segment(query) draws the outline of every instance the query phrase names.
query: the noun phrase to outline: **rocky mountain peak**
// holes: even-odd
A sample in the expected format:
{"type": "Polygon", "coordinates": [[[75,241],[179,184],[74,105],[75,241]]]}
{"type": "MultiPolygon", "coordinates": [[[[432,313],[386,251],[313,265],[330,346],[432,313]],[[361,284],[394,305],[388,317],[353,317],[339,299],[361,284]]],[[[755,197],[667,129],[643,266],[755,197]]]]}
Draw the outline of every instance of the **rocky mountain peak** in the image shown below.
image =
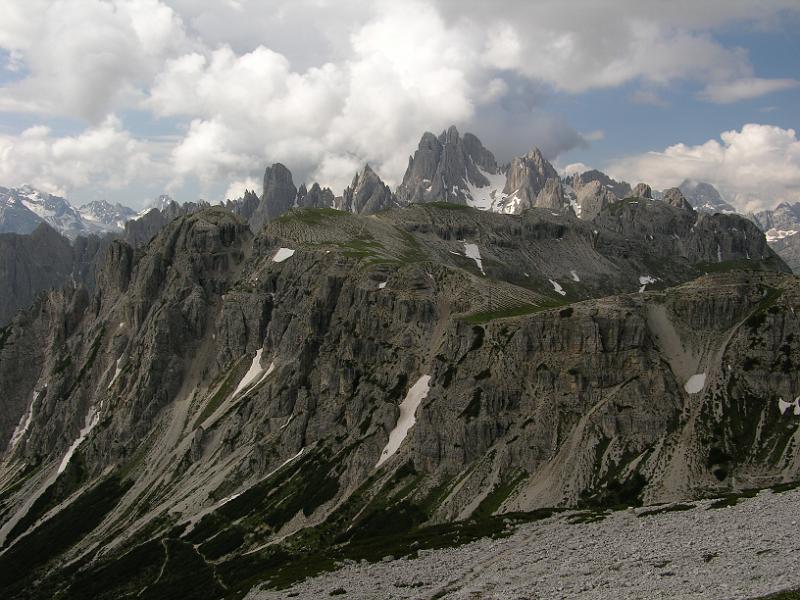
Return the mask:
{"type": "Polygon", "coordinates": [[[409,160],[409,164],[397,194],[399,201],[403,204],[440,201],[474,205],[477,201],[475,189],[489,187],[491,177],[500,174],[494,155],[485,148],[477,137],[468,133],[462,138],[454,125],[437,137],[429,132],[423,134],[417,150],[409,160]]]}
{"type": "Polygon", "coordinates": [[[635,186],[632,192],[632,196],[638,198],[644,198],[651,199],[653,198],[652,189],[648,184],[644,183],[640,183],[635,186]]]}
{"type": "Polygon", "coordinates": [[[536,207],[561,210],[565,203],[563,191],[557,171],[544,157],[539,148],[534,148],[523,156],[514,158],[511,163],[506,173],[506,182],[503,192],[507,197],[504,212],[518,213],[527,208],[536,207]]]}
{"type": "Polygon", "coordinates": [[[460,138],[458,130],[455,125],[451,125],[446,131],[442,132],[439,137],[439,141],[444,145],[452,145],[454,146],[460,144],[460,138]]]}
{"type": "Polygon", "coordinates": [[[161,194],[147,206],[148,210],[154,208],[159,210],[163,210],[171,206],[171,204],[175,203],[174,199],[170,195],[166,194],[161,194]]]}
{"type": "Polygon", "coordinates": [[[398,205],[397,199],[390,189],[367,163],[362,170],[355,175],[350,185],[345,189],[341,198],[339,208],[346,211],[355,213],[372,214],[398,205]]]}
{"type": "Polygon", "coordinates": [[[576,195],[577,214],[581,219],[590,220],[594,219],[602,210],[619,199],[609,188],[598,180],[590,180],[577,188],[576,195]]]}
{"type": "Polygon", "coordinates": [[[258,230],[267,222],[276,218],[285,213],[294,206],[297,195],[297,189],[293,182],[292,175],[288,168],[281,163],[276,163],[266,168],[263,180],[263,192],[258,206],[249,220],[254,231],[258,230]]]}
{"type": "Polygon", "coordinates": [[[117,232],[123,230],[125,222],[136,216],[136,211],[119,203],[113,205],[105,200],[100,200],[86,203],[77,210],[86,224],[94,231],[102,232],[105,231],[117,232]]]}
{"type": "Polygon", "coordinates": [[[631,187],[627,182],[615,180],[603,172],[596,169],[594,169],[581,173],[577,173],[566,178],[566,183],[570,185],[576,192],[583,186],[593,181],[597,181],[604,187],[612,192],[618,198],[625,198],[630,196],[632,191],[631,187]]]}
{"type": "Polygon", "coordinates": [[[686,179],[680,183],[678,187],[683,194],[693,207],[701,212],[710,212],[735,213],[736,209],[724,200],[716,188],[712,185],[706,182],[697,181],[686,179]]]}
{"type": "Polygon", "coordinates": [[[55,229],[69,238],[74,239],[81,235],[122,232],[124,223],[136,215],[135,211],[118,203],[113,205],[105,200],[92,201],[76,209],[66,198],[44,192],[29,185],[24,185],[18,188],[0,188],[0,233],[4,232],[25,234],[33,231],[40,222],[46,222],[55,229]]]}
{"type": "Polygon", "coordinates": [[[670,188],[665,190],[663,196],[663,200],[669,204],[678,208],[694,211],[694,209],[685,197],[679,188],[670,188]]]}
{"type": "Polygon", "coordinates": [[[315,181],[309,190],[303,183],[298,190],[295,205],[301,208],[330,208],[334,206],[335,200],[333,192],[327,187],[323,188],[315,181]]]}
{"type": "Polygon", "coordinates": [[[779,204],[772,210],[761,211],[754,214],[753,219],[762,231],[767,232],[774,229],[773,236],[781,235],[776,232],[782,231],[785,232],[796,232],[800,231],[800,203],[792,204],[785,202],[779,204]]]}

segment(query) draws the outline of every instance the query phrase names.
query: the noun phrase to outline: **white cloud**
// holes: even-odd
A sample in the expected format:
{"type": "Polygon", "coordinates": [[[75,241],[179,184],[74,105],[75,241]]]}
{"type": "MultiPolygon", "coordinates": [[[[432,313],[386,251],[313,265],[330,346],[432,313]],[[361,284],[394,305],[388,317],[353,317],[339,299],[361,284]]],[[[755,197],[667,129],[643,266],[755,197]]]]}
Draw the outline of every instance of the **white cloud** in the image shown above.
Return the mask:
{"type": "Polygon", "coordinates": [[[793,79],[768,79],[753,77],[746,77],[729,81],[721,81],[708,84],[701,94],[703,98],[716,103],[730,103],[757,98],[772,93],[797,87],[800,85],[800,81],[793,79]]]}
{"type": "Polygon", "coordinates": [[[412,2],[390,7],[351,35],[351,58],[339,64],[328,63],[301,71],[294,71],[287,57],[261,45],[242,55],[225,45],[207,54],[194,52],[168,60],[156,78],[144,105],[160,116],[192,117],[188,131],[171,155],[178,186],[185,177],[194,176],[207,184],[221,177],[241,178],[265,162],[282,161],[294,171],[296,181],[316,179],[338,191],[349,183],[354,173],[368,160],[389,183],[396,183],[423,130],[465,122],[473,115],[476,105],[502,95],[506,88],[482,70],[475,70],[480,55],[464,32],[447,26],[434,10],[423,3],[412,2]]]}
{"type": "Polygon", "coordinates": [[[257,195],[261,195],[262,182],[259,182],[255,177],[249,177],[244,179],[231,182],[224,195],[225,199],[236,199],[241,198],[246,190],[255,191],[257,195]]]}
{"type": "Polygon", "coordinates": [[[17,79],[0,86],[0,111],[25,111],[47,120],[59,115],[89,123],[87,134],[102,125],[107,115],[142,111],[166,131],[180,133],[168,151],[164,180],[173,190],[199,182],[203,192],[218,194],[228,181],[243,182],[266,164],[280,160],[292,169],[296,182],[318,179],[338,192],[364,162],[370,162],[389,184],[397,184],[423,130],[439,131],[454,122],[463,130],[474,130],[503,161],[538,144],[551,158],[571,148],[602,139],[600,131],[581,136],[563,118],[541,109],[548,93],[557,90],[571,94],[628,84],[640,87],[632,100],[659,104],[656,92],[679,80],[705,86],[702,97],[715,102],[739,100],[790,86],[790,80],[759,79],[744,50],[723,45],[710,34],[712,28],[740,21],[767,23],[784,9],[798,9],[796,0],[705,0],[619,0],[611,4],[587,0],[556,2],[504,1],[502,11],[486,0],[295,0],[288,2],[185,0],[0,0],[0,46],[7,54],[6,74],[15,69],[17,79]]]}
{"type": "Polygon", "coordinates": [[[40,126],[29,128],[17,136],[0,135],[0,180],[5,185],[17,186],[28,183],[52,193],[67,194],[76,189],[92,186],[101,186],[107,189],[119,189],[147,173],[149,177],[157,174],[157,167],[151,163],[149,151],[143,143],[134,139],[122,128],[118,119],[109,117],[96,127],[90,128],[76,136],[54,136],[48,127],[40,126]]]}
{"type": "Polygon", "coordinates": [[[180,20],[171,9],[157,0],[117,0],[102,2],[98,0],[6,1],[0,6],[0,46],[14,53],[15,61],[24,63],[27,75],[3,87],[0,97],[0,110],[7,110],[79,117],[94,122],[99,122],[116,107],[134,104],[166,56],[185,44],[180,20]]]}
{"type": "Polygon", "coordinates": [[[745,124],[740,131],[734,130],[723,132],[718,140],[713,139],[699,145],[676,144],[667,148],[662,152],[651,152],[615,161],[607,169],[614,177],[632,181],[644,181],[656,188],[662,189],[678,185],[685,178],[706,181],[716,186],[724,196],[741,210],[753,211],[771,208],[782,201],[795,202],[800,201],[800,144],[795,130],[760,124],[745,124]]]}
{"type": "Polygon", "coordinates": [[[579,162],[568,164],[559,170],[562,176],[568,176],[576,174],[580,174],[593,169],[584,163],[579,162]]]}

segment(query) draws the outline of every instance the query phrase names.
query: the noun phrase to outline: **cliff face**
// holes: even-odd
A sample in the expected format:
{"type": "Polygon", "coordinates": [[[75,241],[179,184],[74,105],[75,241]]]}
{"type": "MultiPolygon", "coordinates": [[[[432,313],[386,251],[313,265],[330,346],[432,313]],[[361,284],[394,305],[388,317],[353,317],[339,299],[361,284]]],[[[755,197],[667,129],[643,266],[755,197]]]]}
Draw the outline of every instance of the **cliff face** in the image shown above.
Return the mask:
{"type": "Polygon", "coordinates": [[[183,581],[204,588],[209,597],[239,596],[309,545],[324,547],[393,535],[420,525],[549,506],[595,506],[671,500],[789,480],[798,477],[797,422],[793,408],[800,386],[793,364],[800,358],[800,323],[794,313],[800,287],[754,227],[736,216],[706,215],[642,198],[608,205],[592,223],[535,209],[518,216],[426,205],[362,216],[321,209],[297,210],[271,221],[255,237],[242,219],[219,207],[177,218],[140,252],[119,241],[107,253],[93,294],[70,288],[47,295],[0,332],[0,446],[5,448],[0,469],[0,574],[26,564],[24,578],[0,575],[0,586],[12,598],[41,578],[32,597],[112,597],[130,589],[150,598],[183,581]],[[57,542],[35,551],[57,533],[57,542]],[[111,576],[125,564],[125,577],[111,576]]]}

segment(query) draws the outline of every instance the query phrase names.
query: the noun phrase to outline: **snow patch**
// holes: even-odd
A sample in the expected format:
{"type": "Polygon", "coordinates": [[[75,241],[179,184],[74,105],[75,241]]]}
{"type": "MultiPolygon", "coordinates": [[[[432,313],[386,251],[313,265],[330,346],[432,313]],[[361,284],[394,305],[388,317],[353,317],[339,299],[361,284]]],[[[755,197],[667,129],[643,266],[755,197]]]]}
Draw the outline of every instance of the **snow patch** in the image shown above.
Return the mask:
{"type": "Polygon", "coordinates": [[[380,467],[383,463],[396,453],[399,448],[406,437],[410,428],[416,423],[415,413],[421,402],[427,395],[429,388],[429,384],[431,377],[423,374],[409,390],[404,400],[400,405],[400,414],[395,428],[391,431],[388,442],[383,450],[375,467],[380,467]]]}
{"type": "Polygon", "coordinates": [[[504,198],[503,191],[506,181],[506,175],[501,172],[494,174],[489,173],[478,167],[481,174],[488,180],[489,184],[482,187],[475,186],[467,179],[468,205],[481,210],[494,210],[504,198]]]}
{"type": "Polygon", "coordinates": [[[115,368],[115,372],[111,380],[108,385],[108,389],[110,389],[122,371],[120,364],[122,360],[121,356],[116,362],[115,368]]]}
{"type": "Polygon", "coordinates": [[[552,285],[555,291],[559,294],[565,297],[566,293],[566,292],[559,283],[551,279],[549,279],[549,281],[552,285]]]}
{"type": "Polygon", "coordinates": [[[578,275],[575,270],[571,270],[571,272],[570,272],[572,277],[575,282],[580,282],[580,279],[578,275]]]}
{"type": "Polygon", "coordinates": [[[386,283],[385,281],[378,284],[378,289],[382,289],[386,288],[387,282],[386,283]]]}
{"type": "Polygon", "coordinates": [[[220,507],[242,495],[243,492],[239,492],[234,494],[223,499],[218,506],[219,507],[220,507]]]}
{"type": "Polygon", "coordinates": [[[718,262],[722,263],[722,250],[720,245],[718,243],[717,254],[717,258],[718,262]]]}
{"type": "Polygon", "coordinates": [[[706,377],[706,373],[701,373],[692,375],[687,381],[684,386],[685,391],[690,394],[695,394],[701,392],[705,386],[706,377]]]}
{"type": "Polygon", "coordinates": [[[98,423],[100,418],[100,410],[92,407],[87,414],[84,426],[81,430],[78,437],[69,448],[58,468],[57,474],[61,474],[65,470],[75,452],[80,445],[86,438],[98,423]]]}
{"type": "Polygon", "coordinates": [[[475,244],[464,242],[465,250],[465,254],[468,258],[472,258],[475,262],[483,275],[485,275],[484,269],[482,265],[482,259],[477,245],[475,244]]]}
{"type": "Polygon", "coordinates": [[[249,369],[242,379],[231,397],[236,397],[242,391],[254,387],[274,371],[275,365],[274,360],[265,371],[260,364],[263,349],[258,349],[249,369]]]}
{"type": "Polygon", "coordinates": [[[798,230],[780,230],[775,228],[771,228],[765,232],[766,238],[768,242],[772,242],[792,236],[798,233],[798,230]]]}
{"type": "Polygon", "coordinates": [[[645,290],[647,285],[654,283],[658,281],[658,279],[648,275],[641,275],[639,279],[640,286],[639,293],[643,293],[645,290]]]}
{"type": "Polygon", "coordinates": [[[293,256],[295,252],[295,250],[283,247],[281,247],[272,258],[273,263],[274,261],[279,263],[284,261],[293,256]]]}
{"type": "Polygon", "coordinates": [[[784,401],[783,398],[779,398],[778,401],[778,406],[779,410],[782,415],[791,407],[795,405],[796,405],[797,401],[796,399],[795,403],[789,402],[784,401]]]}

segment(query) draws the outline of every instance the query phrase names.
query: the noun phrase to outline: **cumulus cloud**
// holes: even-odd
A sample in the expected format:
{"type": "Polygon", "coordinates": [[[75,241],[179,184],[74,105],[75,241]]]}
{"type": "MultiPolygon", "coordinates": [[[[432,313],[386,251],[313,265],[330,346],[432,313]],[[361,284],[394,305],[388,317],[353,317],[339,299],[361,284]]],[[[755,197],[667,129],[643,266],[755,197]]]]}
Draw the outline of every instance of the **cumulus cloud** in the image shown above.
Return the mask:
{"type": "Polygon", "coordinates": [[[722,132],[719,140],[713,139],[699,145],[676,144],[660,152],[651,152],[618,160],[609,166],[609,171],[613,176],[630,181],[645,181],[655,187],[662,189],[678,185],[685,178],[706,181],[716,186],[724,196],[741,210],[754,211],[774,208],[778,202],[800,202],[800,143],[795,130],[760,124],[746,124],[741,129],[722,132]]]}
{"type": "Polygon", "coordinates": [[[255,191],[257,194],[261,187],[261,182],[252,176],[244,179],[231,182],[228,187],[224,195],[225,199],[236,199],[241,198],[246,190],[255,191]]]}
{"type": "Polygon", "coordinates": [[[49,128],[42,126],[29,128],[17,136],[0,135],[0,180],[5,185],[17,186],[28,183],[52,193],[66,194],[73,190],[94,184],[100,185],[108,189],[118,189],[129,184],[144,173],[151,175],[157,174],[157,168],[150,162],[150,154],[143,143],[135,139],[122,129],[120,121],[112,117],[76,136],[54,136],[49,128]]]}
{"type": "Polygon", "coordinates": [[[576,174],[580,174],[590,170],[592,170],[592,168],[584,163],[580,162],[566,164],[563,168],[559,169],[561,176],[570,176],[576,174]]]}
{"type": "Polygon", "coordinates": [[[339,64],[328,63],[301,71],[294,70],[287,57],[262,45],[245,54],[238,54],[227,44],[208,54],[192,53],[168,60],[163,71],[157,75],[145,105],[159,115],[193,117],[187,133],[171,154],[177,179],[194,175],[207,183],[228,173],[243,174],[262,162],[282,161],[291,167],[298,180],[317,179],[339,191],[365,162],[370,161],[389,182],[395,184],[422,132],[429,128],[440,129],[452,123],[465,123],[473,116],[477,105],[487,102],[486,89],[492,90],[489,99],[505,92],[503,88],[474,66],[479,63],[479,51],[461,29],[449,27],[434,9],[423,3],[409,2],[387,7],[381,14],[350,35],[351,58],[339,64]]]}
{"type": "MultiPolygon", "coordinates": [[[[265,163],[281,161],[291,168],[297,182],[317,180],[339,192],[366,161],[391,184],[397,184],[423,130],[439,131],[454,123],[463,131],[474,131],[503,162],[537,144],[549,158],[603,139],[600,130],[581,135],[562,116],[545,109],[554,93],[571,94],[625,85],[640,87],[633,101],[660,104],[658,91],[676,81],[690,81],[701,98],[714,102],[733,102],[793,87],[795,80],[758,78],[744,50],[727,46],[711,36],[710,29],[737,21],[767,22],[785,10],[798,10],[796,0],[705,0],[619,0],[611,6],[591,0],[537,3],[526,0],[506,0],[502,11],[486,0],[295,0],[288,2],[185,0],[0,0],[0,45],[7,62],[0,94],[0,111],[35,113],[44,122],[59,116],[81,121],[87,129],[77,140],[107,126],[108,115],[141,112],[178,137],[164,154],[163,185],[175,191],[198,182],[204,193],[230,191],[259,174],[265,163]]],[[[108,164],[99,155],[95,166],[78,169],[101,179],[108,164]]],[[[135,142],[116,120],[113,130],[135,142]]],[[[126,180],[124,162],[114,180],[126,180]]]]}
{"type": "Polygon", "coordinates": [[[3,2],[0,6],[0,46],[12,52],[15,60],[25,65],[25,76],[5,86],[0,97],[0,109],[77,117],[98,123],[116,107],[133,105],[163,62],[164,57],[179,50],[186,43],[179,17],[169,7],[157,0],[114,0],[108,3],[97,0],[26,0],[22,2],[3,2]]]}

